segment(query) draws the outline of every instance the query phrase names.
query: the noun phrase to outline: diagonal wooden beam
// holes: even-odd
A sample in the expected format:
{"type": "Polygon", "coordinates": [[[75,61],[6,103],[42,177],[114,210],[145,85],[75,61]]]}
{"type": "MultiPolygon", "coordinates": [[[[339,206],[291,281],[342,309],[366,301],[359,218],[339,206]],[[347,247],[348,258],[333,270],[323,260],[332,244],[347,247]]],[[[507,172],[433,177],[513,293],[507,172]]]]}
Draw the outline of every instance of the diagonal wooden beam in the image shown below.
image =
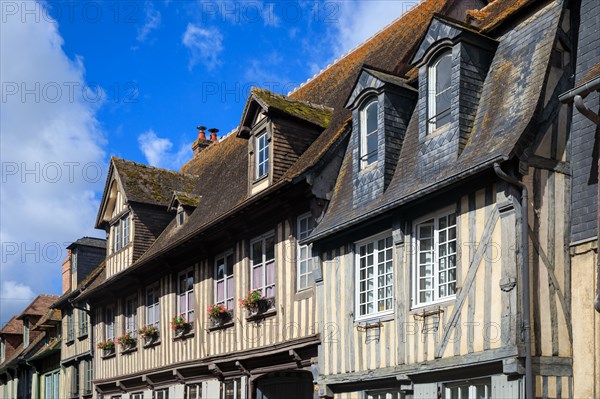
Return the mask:
{"type": "Polygon", "coordinates": [[[548,257],[542,248],[537,237],[533,233],[530,227],[529,229],[529,236],[532,242],[534,248],[540,257],[548,273],[548,277],[550,282],[554,288],[564,314],[571,346],[573,343],[571,320],[570,312],[560,286],[554,272],[554,264],[548,257]]]}
{"type": "Polygon", "coordinates": [[[456,299],[452,314],[450,315],[448,327],[444,329],[443,336],[439,346],[435,354],[436,359],[442,357],[444,351],[447,345],[451,330],[454,330],[466,298],[475,279],[476,273],[482,261],[496,225],[499,218],[499,211],[495,206],[485,226],[481,240],[478,245],[475,253],[469,265],[468,273],[464,280],[464,283],[459,294],[456,299]]]}

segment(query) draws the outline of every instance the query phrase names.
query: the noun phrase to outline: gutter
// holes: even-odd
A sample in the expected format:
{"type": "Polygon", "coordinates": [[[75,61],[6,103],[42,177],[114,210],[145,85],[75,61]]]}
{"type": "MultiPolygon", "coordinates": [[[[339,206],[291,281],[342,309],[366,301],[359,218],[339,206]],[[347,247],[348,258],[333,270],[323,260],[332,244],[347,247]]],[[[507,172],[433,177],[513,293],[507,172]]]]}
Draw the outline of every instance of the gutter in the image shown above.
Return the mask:
{"type": "MultiPolygon", "coordinates": [[[[591,110],[585,105],[584,100],[589,94],[595,91],[600,91],[600,75],[588,82],[559,96],[559,100],[563,103],[574,103],[576,109],[588,119],[598,126],[600,126],[600,115],[591,110]]],[[[600,313],[600,257],[597,260],[597,269],[596,296],[594,302],[594,307],[596,311],[600,313]]],[[[597,209],[600,202],[600,185],[598,186],[597,201],[597,209]]],[[[600,215],[597,215],[597,232],[600,231],[600,215]]],[[[600,248],[600,234],[597,234],[597,243],[600,248]]],[[[600,179],[600,160],[599,163],[599,176],[600,179]]]]}
{"type": "Polygon", "coordinates": [[[521,253],[522,258],[521,277],[522,281],[521,300],[523,308],[523,317],[522,326],[525,338],[525,399],[531,399],[535,398],[532,363],[531,345],[530,294],[529,261],[529,241],[528,237],[529,221],[529,216],[528,191],[526,185],[519,180],[505,173],[497,161],[494,165],[494,171],[499,178],[516,187],[521,190],[521,253]]]}

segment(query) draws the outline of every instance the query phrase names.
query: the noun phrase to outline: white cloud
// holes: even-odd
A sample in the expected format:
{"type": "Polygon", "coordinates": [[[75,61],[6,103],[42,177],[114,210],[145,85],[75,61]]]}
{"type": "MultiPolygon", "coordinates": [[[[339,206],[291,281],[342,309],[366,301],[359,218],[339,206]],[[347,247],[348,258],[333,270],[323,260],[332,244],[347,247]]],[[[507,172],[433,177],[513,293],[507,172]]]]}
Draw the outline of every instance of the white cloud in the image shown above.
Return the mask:
{"type": "Polygon", "coordinates": [[[0,327],[10,320],[11,317],[23,311],[36,296],[32,289],[28,286],[15,281],[9,281],[2,281],[0,285],[0,295],[3,304],[0,315],[0,327]]]}
{"type": "MultiPolygon", "coordinates": [[[[4,291],[17,294],[44,293],[60,293],[62,259],[66,256],[65,245],[84,235],[102,235],[93,229],[98,205],[97,194],[102,188],[106,171],[104,147],[105,141],[96,113],[103,102],[104,91],[95,89],[89,90],[85,82],[85,70],[82,58],[70,59],[62,50],[63,42],[56,24],[42,18],[37,21],[31,18],[21,21],[20,14],[6,17],[1,26],[0,45],[2,52],[0,59],[0,77],[2,92],[0,113],[1,165],[0,210],[2,222],[0,226],[1,259],[0,280],[4,291]]],[[[4,322],[14,309],[13,303],[0,296],[0,317],[4,322]]]]}
{"type": "Polygon", "coordinates": [[[358,2],[336,2],[336,12],[328,17],[335,20],[330,33],[333,37],[335,58],[338,58],[366,40],[380,30],[393,21],[419,2],[414,0],[393,1],[385,0],[363,0],[358,2]]]}
{"type": "Polygon", "coordinates": [[[219,56],[223,50],[223,36],[218,29],[213,27],[205,29],[189,22],[182,38],[182,43],[190,52],[190,59],[188,65],[190,70],[199,62],[205,65],[209,71],[221,64],[219,56]]]}
{"type": "Polygon", "coordinates": [[[191,143],[185,143],[180,145],[177,151],[173,151],[174,145],[170,139],[160,137],[151,129],[138,136],[139,147],[149,164],[153,166],[161,167],[175,170],[179,170],[184,163],[192,157],[191,143]]]}
{"type": "Polygon", "coordinates": [[[138,33],[136,39],[139,42],[145,42],[148,36],[151,32],[159,27],[161,22],[161,13],[155,9],[153,3],[149,2],[146,2],[144,8],[145,16],[144,25],[139,28],[138,33]]]}

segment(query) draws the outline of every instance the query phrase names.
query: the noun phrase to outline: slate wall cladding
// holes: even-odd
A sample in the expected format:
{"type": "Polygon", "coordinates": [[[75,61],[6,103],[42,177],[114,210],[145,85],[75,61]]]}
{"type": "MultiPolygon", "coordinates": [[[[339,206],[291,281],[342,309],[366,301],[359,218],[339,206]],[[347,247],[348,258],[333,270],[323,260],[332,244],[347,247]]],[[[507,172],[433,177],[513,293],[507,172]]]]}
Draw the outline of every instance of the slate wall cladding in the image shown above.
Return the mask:
{"type": "Polygon", "coordinates": [[[77,275],[77,284],[81,283],[89,274],[93,270],[105,259],[106,255],[106,249],[102,248],[91,247],[85,246],[80,246],[76,249],[77,253],[77,263],[76,267],[77,275]]]}
{"type": "MultiPolygon", "coordinates": [[[[449,124],[428,134],[428,111],[428,95],[431,90],[428,83],[428,72],[429,64],[423,65],[419,71],[419,155],[419,172],[427,176],[455,162],[467,143],[471,132],[488,69],[491,62],[491,52],[467,43],[458,42],[450,50],[452,54],[451,87],[449,92],[451,107],[451,120],[449,124]]],[[[430,62],[434,62],[438,57],[433,57],[430,62]]],[[[446,50],[440,50],[439,55],[446,50]]]]}
{"type": "MultiPolygon", "coordinates": [[[[353,110],[352,128],[353,134],[349,144],[353,155],[353,207],[360,207],[381,196],[391,181],[397,164],[408,124],[415,105],[415,98],[410,94],[404,95],[390,91],[383,91],[376,96],[378,101],[378,160],[364,169],[360,169],[360,106],[353,110]]],[[[365,105],[368,100],[364,100],[360,105],[365,105]]],[[[372,86],[373,82],[370,85],[361,86],[366,87],[372,86]]]]}
{"type": "MultiPolygon", "coordinates": [[[[599,128],[574,108],[572,122],[572,141],[571,158],[572,180],[572,210],[571,241],[576,242],[597,236],[597,178],[598,174],[597,167],[598,155],[594,151],[600,136],[599,128]]],[[[600,0],[582,0],[581,9],[579,35],[579,42],[577,51],[576,82],[583,78],[591,67],[600,62],[600,0]]],[[[597,113],[599,108],[600,98],[597,92],[587,95],[585,104],[597,113]]]]}

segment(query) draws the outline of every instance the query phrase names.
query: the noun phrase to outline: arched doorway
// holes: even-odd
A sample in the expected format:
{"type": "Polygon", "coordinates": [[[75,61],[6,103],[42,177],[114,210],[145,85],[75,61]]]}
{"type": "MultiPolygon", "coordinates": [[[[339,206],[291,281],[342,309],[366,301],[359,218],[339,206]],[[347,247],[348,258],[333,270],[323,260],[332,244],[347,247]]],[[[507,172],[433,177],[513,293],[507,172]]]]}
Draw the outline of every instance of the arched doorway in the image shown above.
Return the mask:
{"type": "Polygon", "coordinates": [[[255,399],[313,399],[314,386],[311,373],[306,371],[298,371],[296,372],[289,372],[271,373],[261,377],[254,382],[256,392],[255,399]]]}

